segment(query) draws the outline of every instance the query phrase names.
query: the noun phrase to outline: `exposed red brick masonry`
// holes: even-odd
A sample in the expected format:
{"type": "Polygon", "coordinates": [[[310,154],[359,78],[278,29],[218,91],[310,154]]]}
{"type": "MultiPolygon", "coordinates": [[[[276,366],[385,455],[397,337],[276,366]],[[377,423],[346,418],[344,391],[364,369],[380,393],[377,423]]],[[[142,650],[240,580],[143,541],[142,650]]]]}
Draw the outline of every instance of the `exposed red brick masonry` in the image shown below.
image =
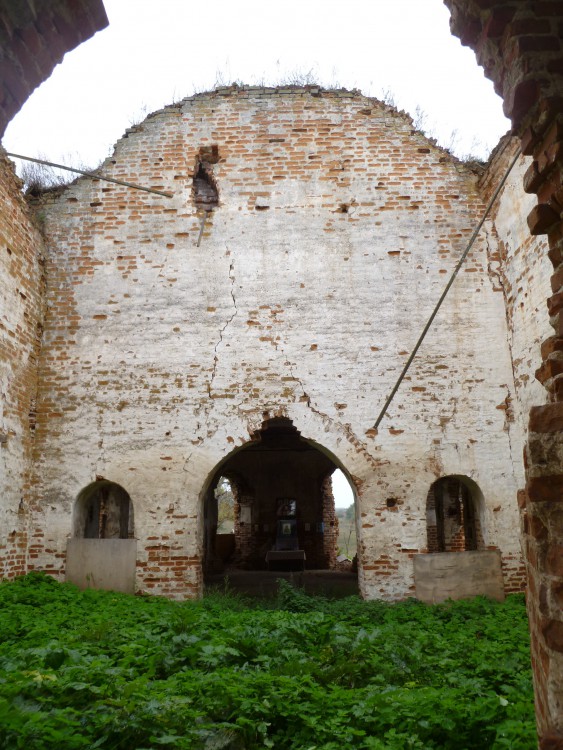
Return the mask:
{"type": "MultiPolygon", "coordinates": [[[[512,475],[512,445],[521,446],[521,430],[509,409],[512,387],[503,295],[488,271],[496,236],[480,237],[446,306],[432,346],[418,360],[384,439],[365,438],[375,416],[368,413],[401,366],[430,300],[439,298],[447,271],[462,251],[484,209],[476,172],[417,132],[408,116],[356,92],[301,88],[230,87],[195,96],[153,114],[123,137],[103,168],[112,176],[175,192],[172,200],[86,179],[46,198],[42,208],[48,242],[46,323],[41,354],[35,464],[41,511],[34,515],[37,550],[45,534],[38,565],[55,560],[64,576],[64,547],[77,494],[99,474],[126,489],[133,503],[138,544],[137,586],[158,593],[186,596],[198,590],[203,550],[198,530],[207,479],[233,449],[241,448],[263,421],[265,408],[292,421],[306,439],[324,447],[355,477],[361,517],[359,555],[362,594],[396,599],[414,593],[412,556],[427,549],[426,496],[433,482],[445,474],[471,476],[485,497],[483,540],[501,549],[507,589],[521,585],[516,506],[509,503],[524,477],[512,475]],[[215,185],[219,203],[206,219],[201,245],[197,244],[203,212],[200,181],[215,185]],[[412,279],[425,291],[413,300],[412,279]]],[[[320,483],[335,464],[318,463],[316,490],[306,492],[311,507],[299,504],[300,539],[310,564],[333,565],[335,528],[328,493],[319,494],[320,483]]],[[[272,533],[272,520],[261,512],[277,497],[294,497],[293,491],[266,492],[268,499],[255,504],[241,486],[238,501],[252,510],[236,528],[238,557],[263,561],[272,533]]]]}
{"type": "Polygon", "coordinates": [[[538,203],[527,218],[531,234],[548,234],[549,257],[553,265],[552,295],[547,301],[547,311],[555,333],[543,343],[537,376],[548,392],[549,403],[531,409],[528,444],[526,452],[527,491],[522,500],[524,542],[528,568],[528,608],[530,620],[540,746],[544,750],[560,750],[563,746],[563,569],[561,562],[563,555],[563,423],[561,406],[563,386],[563,164],[563,2],[552,0],[497,2],[493,0],[444,0],[452,14],[451,25],[453,33],[475,50],[478,61],[504,101],[504,112],[511,118],[514,131],[520,138],[523,152],[534,157],[524,179],[524,190],[537,195],[538,203]]]}
{"type": "Polygon", "coordinates": [[[42,239],[34,218],[20,190],[21,184],[14,174],[12,164],[0,154],[0,282],[4,301],[0,323],[0,381],[2,385],[2,421],[0,425],[0,448],[5,475],[3,479],[2,514],[0,518],[0,577],[21,574],[27,572],[28,526],[30,503],[31,463],[36,421],[37,368],[44,314],[44,265],[42,239]]]}
{"type": "Polygon", "coordinates": [[[62,61],[65,54],[108,25],[108,20],[101,0],[0,0],[0,139],[4,133],[8,123],[21,108],[33,90],[50,76],[55,66],[62,61]]]}
{"type": "MultiPolygon", "coordinates": [[[[526,456],[527,489],[519,493],[529,585],[528,594],[540,745],[543,750],[563,750],[563,567],[563,439],[563,225],[561,219],[563,201],[563,4],[560,0],[444,0],[452,13],[452,31],[475,50],[478,60],[504,100],[505,111],[532,162],[523,179],[523,189],[539,198],[528,219],[531,235],[547,235],[553,272],[547,310],[553,331],[537,353],[538,379],[545,385],[547,402],[531,409],[526,456]]],[[[57,439],[57,420],[61,420],[60,403],[46,397],[36,415],[37,365],[43,321],[44,277],[41,239],[9,165],[0,159],[0,278],[3,299],[9,303],[0,321],[0,372],[4,398],[0,442],[5,473],[2,515],[0,519],[0,553],[3,574],[10,576],[32,568],[40,556],[51,561],[41,566],[59,573],[64,567],[64,553],[42,524],[57,503],[56,492],[47,492],[36,507],[33,498],[41,495],[40,487],[31,487],[31,470],[37,420],[44,425],[51,421],[50,436],[57,439]]],[[[15,2],[4,0],[0,4],[0,134],[34,88],[47,77],[66,51],[108,23],[101,1],[69,0],[15,2]]],[[[187,518],[171,505],[157,535],[146,540],[144,554],[138,563],[140,576],[147,589],[175,595],[191,587],[194,594],[200,590],[201,559],[185,552],[183,531],[176,528],[178,519],[187,518]]],[[[64,268],[51,268],[55,302],[52,319],[64,321],[47,351],[45,389],[65,393],[66,380],[47,357],[58,355],[57,368],[69,357],[60,341],[72,342],[80,324],[72,288],[65,292],[57,287],[68,276],[64,268]]],[[[390,548],[364,559],[364,568],[392,579],[401,564],[401,559],[417,552],[407,547],[394,551],[390,548]]],[[[92,276],[100,262],[89,256],[88,227],[84,228],[73,273],[75,281],[92,276]]],[[[402,500],[395,505],[362,513],[362,526],[369,527],[378,520],[403,517],[402,500]]],[[[509,322],[517,324],[525,280],[516,288],[504,288],[509,322]]],[[[136,257],[123,249],[119,269],[126,280],[137,270],[136,257]]],[[[249,191],[249,208],[268,213],[269,187],[262,195],[249,191]]],[[[190,214],[183,233],[176,234],[174,241],[180,242],[200,224],[190,214]]],[[[143,176],[157,187],[163,179],[159,165],[143,176]]],[[[132,221],[143,217],[144,203],[130,203],[132,221]]],[[[538,263],[532,252],[541,245],[521,245],[520,252],[530,252],[529,263],[538,263]]],[[[502,407],[509,427],[512,409],[508,395],[502,407]]],[[[97,188],[92,190],[92,213],[101,205],[97,188]]],[[[368,455],[362,439],[352,435],[357,451],[368,455]]],[[[56,486],[48,470],[42,469],[41,481],[56,486]]],[[[403,429],[393,427],[388,434],[400,441],[403,429]]],[[[114,412],[121,413],[128,403],[116,399],[114,412]]],[[[525,388],[526,371],[514,373],[525,388]]],[[[502,261],[502,247],[498,257],[491,256],[488,262],[502,261]]],[[[197,374],[187,379],[187,387],[193,387],[197,374]]],[[[183,164],[188,175],[195,161],[183,164]]],[[[180,135],[173,148],[184,147],[180,135]]],[[[109,319],[104,312],[95,319],[109,319]]]]}

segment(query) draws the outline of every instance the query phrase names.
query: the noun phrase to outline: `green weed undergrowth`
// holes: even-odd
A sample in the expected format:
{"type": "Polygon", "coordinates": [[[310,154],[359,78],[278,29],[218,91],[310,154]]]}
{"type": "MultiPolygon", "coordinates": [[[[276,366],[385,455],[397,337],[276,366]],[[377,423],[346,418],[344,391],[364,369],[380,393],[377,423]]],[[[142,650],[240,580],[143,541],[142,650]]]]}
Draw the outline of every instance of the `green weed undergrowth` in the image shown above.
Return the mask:
{"type": "Polygon", "coordinates": [[[241,750],[272,748],[283,750],[393,750],[445,748],[449,750],[532,750],[536,745],[527,624],[523,598],[511,595],[503,605],[484,599],[430,606],[412,600],[394,605],[352,597],[334,601],[308,596],[281,581],[277,601],[248,603],[235,596],[217,593],[198,601],[179,603],[155,597],[136,597],[92,590],[82,591],[37,573],[13,581],[0,584],[0,748],[8,750],[150,749],[241,750]]]}

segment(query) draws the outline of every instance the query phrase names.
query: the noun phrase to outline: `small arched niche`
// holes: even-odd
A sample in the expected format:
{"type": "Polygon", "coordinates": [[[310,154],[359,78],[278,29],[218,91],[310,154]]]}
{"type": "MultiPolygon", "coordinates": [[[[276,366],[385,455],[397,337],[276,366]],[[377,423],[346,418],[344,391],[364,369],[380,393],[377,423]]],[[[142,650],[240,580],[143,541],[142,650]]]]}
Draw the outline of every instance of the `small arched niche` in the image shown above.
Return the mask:
{"type": "Polygon", "coordinates": [[[339,543],[339,525],[335,507],[332,476],[339,467],[325,450],[302,437],[289,418],[275,417],[266,420],[245,446],[234,451],[221,462],[212,474],[204,498],[204,519],[205,537],[204,565],[206,577],[219,573],[227,568],[231,571],[330,571],[338,569],[339,543]],[[228,487],[230,515],[225,525],[226,508],[220,504],[228,487]]]}
{"type": "Polygon", "coordinates": [[[431,485],[427,497],[426,505],[427,543],[429,553],[481,550],[484,546],[481,518],[483,505],[483,496],[477,484],[467,476],[451,475],[439,479],[431,485]]]}
{"type": "Polygon", "coordinates": [[[73,537],[89,539],[128,539],[134,537],[133,507],[129,495],[119,484],[106,480],[97,480],[82,490],[79,494],[75,503],[73,515],[73,537]]]}

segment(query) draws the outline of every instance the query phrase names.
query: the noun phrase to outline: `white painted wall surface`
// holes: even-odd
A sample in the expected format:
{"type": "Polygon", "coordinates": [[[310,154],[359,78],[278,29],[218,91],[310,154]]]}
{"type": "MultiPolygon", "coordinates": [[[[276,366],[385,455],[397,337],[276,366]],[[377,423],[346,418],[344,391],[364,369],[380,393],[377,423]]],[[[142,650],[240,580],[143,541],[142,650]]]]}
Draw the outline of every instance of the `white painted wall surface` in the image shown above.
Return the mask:
{"type": "MultiPolygon", "coordinates": [[[[289,416],[304,437],[325,448],[356,482],[361,588],[366,597],[400,598],[414,593],[412,556],[426,548],[426,495],[433,480],[452,473],[472,477],[483,493],[482,523],[486,544],[500,548],[508,569],[520,567],[516,490],[523,485],[522,428],[505,404],[515,397],[503,295],[489,271],[487,249],[496,238],[480,236],[378,433],[373,435],[373,423],[483,210],[473,173],[413,129],[410,118],[356,94],[295,92],[276,95],[231,91],[195,97],[155,115],[120,141],[104,168],[112,176],[174,192],[168,199],[81,179],[45,210],[50,249],[48,318],[42,359],[37,471],[41,481],[35,525],[50,550],[64,551],[75,496],[98,475],[124,486],[133,501],[139,553],[138,587],[179,597],[198,591],[202,536],[202,495],[216,464],[249,437],[268,414],[289,416]],[[192,177],[200,147],[218,144],[220,160],[213,168],[221,199],[196,247],[201,221],[192,199],[192,177]],[[162,549],[190,561],[171,585],[154,549],[162,549]]],[[[46,549],[38,562],[54,558],[46,549]]]]}

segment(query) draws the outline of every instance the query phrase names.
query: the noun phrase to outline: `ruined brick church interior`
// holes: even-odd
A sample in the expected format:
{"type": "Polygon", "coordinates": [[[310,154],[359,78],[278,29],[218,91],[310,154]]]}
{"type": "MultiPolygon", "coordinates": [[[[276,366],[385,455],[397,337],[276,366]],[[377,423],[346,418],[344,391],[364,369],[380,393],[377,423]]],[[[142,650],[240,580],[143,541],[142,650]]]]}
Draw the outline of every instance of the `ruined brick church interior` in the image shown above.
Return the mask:
{"type": "MultiPolygon", "coordinates": [[[[124,134],[94,180],[83,176],[64,188],[25,197],[8,156],[0,155],[0,384],[2,395],[0,421],[0,569],[5,579],[39,568],[58,578],[92,582],[181,598],[201,595],[208,575],[234,567],[257,571],[278,565],[330,570],[336,567],[338,526],[330,477],[339,468],[354,491],[358,545],[357,580],[362,597],[393,600],[415,595],[431,602],[451,584],[466,594],[522,591],[527,586],[539,732],[543,749],[563,747],[561,697],[563,693],[563,569],[561,356],[563,112],[561,38],[563,10],[559,2],[449,0],[453,33],[472,48],[499,92],[514,126],[485,165],[461,162],[415,129],[409,116],[356,91],[300,87],[224,87],[170,104],[124,134]],[[432,309],[512,162],[511,169],[428,335],[378,429],[374,423],[432,309]],[[228,479],[235,500],[232,534],[218,534],[217,485],[228,479]]],[[[68,50],[106,24],[102,3],[58,1],[32,16],[14,14],[2,45],[7,85],[1,105],[2,130],[33,89],[68,50]],[[23,53],[30,44],[45,45],[42,70],[23,53]],[[62,42],[52,18],[74,12],[62,42]]]]}

